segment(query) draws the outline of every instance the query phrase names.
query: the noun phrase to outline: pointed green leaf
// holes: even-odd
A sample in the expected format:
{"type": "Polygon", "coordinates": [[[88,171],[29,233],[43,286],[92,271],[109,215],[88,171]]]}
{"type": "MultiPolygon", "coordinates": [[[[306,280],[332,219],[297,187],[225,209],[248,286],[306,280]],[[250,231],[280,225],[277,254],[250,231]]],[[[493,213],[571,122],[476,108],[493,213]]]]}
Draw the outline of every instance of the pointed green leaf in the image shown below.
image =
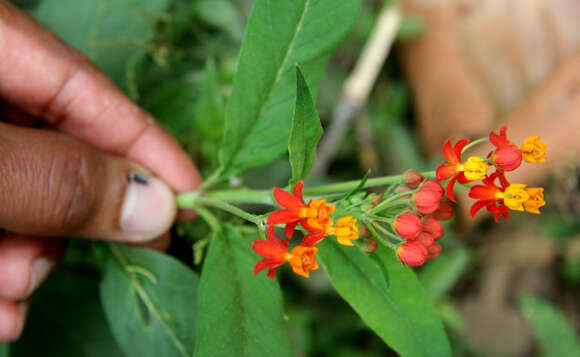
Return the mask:
{"type": "Polygon", "coordinates": [[[245,169],[267,163],[282,155],[286,150],[292,118],[292,108],[294,101],[294,65],[300,63],[305,76],[309,79],[312,92],[316,94],[316,89],[328,59],[355,22],[360,4],[360,0],[302,0],[282,1],[256,0],[245,34],[234,80],[231,96],[227,105],[225,134],[219,156],[222,169],[222,177],[226,178],[239,173],[245,169]]]}
{"type": "Polygon", "coordinates": [[[441,322],[427,295],[411,270],[399,262],[392,250],[381,246],[375,253],[388,273],[389,284],[388,288],[381,268],[374,260],[357,248],[341,246],[335,240],[327,239],[320,243],[319,258],[336,290],[357,313],[370,328],[398,353],[403,356],[451,356],[451,350],[441,322]]]}
{"type": "Polygon", "coordinates": [[[294,355],[284,319],[281,293],[277,281],[267,278],[265,274],[253,277],[253,267],[260,258],[251,248],[251,242],[247,241],[231,226],[223,226],[223,232],[215,235],[211,242],[203,267],[200,285],[199,304],[200,315],[198,320],[195,357],[216,356],[264,356],[281,357],[294,355]]]}
{"type": "Polygon", "coordinates": [[[307,83],[299,67],[296,65],[296,75],[297,79],[296,88],[296,101],[288,145],[289,156],[292,169],[292,178],[289,184],[292,186],[299,181],[305,178],[314,165],[316,157],[316,147],[319,140],[323,133],[322,126],[310,91],[307,83]]]}
{"type": "Polygon", "coordinates": [[[545,356],[580,356],[580,339],[561,312],[552,304],[542,300],[523,294],[519,299],[520,306],[525,316],[530,323],[533,331],[545,356]]]}
{"type": "Polygon", "coordinates": [[[186,356],[191,357],[194,349],[195,323],[197,316],[196,303],[198,287],[198,277],[194,272],[182,263],[167,255],[147,249],[135,248],[120,245],[110,245],[111,251],[105,263],[103,280],[101,284],[101,298],[105,312],[115,338],[127,356],[143,357],[150,356],[186,356]]]}

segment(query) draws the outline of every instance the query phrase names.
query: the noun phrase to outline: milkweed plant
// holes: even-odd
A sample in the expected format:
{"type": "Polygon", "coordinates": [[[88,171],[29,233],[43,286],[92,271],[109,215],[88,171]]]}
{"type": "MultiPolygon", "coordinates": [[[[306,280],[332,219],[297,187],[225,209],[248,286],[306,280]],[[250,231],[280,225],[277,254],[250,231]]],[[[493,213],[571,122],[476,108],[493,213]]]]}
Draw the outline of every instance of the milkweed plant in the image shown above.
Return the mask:
{"type": "MultiPolygon", "coordinates": [[[[487,210],[497,222],[518,211],[538,214],[545,204],[543,188],[509,182],[505,174],[524,165],[544,163],[547,144],[535,135],[518,144],[510,141],[506,126],[478,140],[447,140],[442,146],[443,161],[432,171],[418,172],[411,169],[396,175],[373,177],[370,172],[356,180],[317,185],[308,176],[316,161],[316,148],[323,131],[315,103],[316,91],[328,61],[356,23],[361,0],[301,0],[283,1],[255,0],[246,28],[226,103],[208,100],[222,119],[203,123],[209,137],[219,130],[221,139],[213,167],[198,190],[177,195],[178,208],[195,210],[211,233],[195,240],[194,253],[202,268],[199,272],[168,254],[112,243],[103,243],[99,251],[103,275],[99,286],[101,306],[115,341],[127,356],[296,356],[294,343],[288,332],[288,316],[285,312],[280,284],[277,278],[281,272],[296,274],[300,282],[316,283],[312,277],[327,279],[337,292],[370,329],[396,353],[403,356],[452,356],[449,340],[437,312],[413,270],[440,256],[446,232],[441,222],[452,219],[455,208],[455,189],[460,185],[467,189],[472,200],[471,217],[487,210]],[[239,179],[247,169],[263,167],[287,154],[292,171],[286,185],[262,190],[247,189],[239,179]],[[489,147],[489,155],[480,156],[469,155],[474,146],[489,147]]],[[[201,90],[209,99],[217,89],[208,81],[201,90]]],[[[217,76],[209,60],[205,75],[217,76]]],[[[137,63],[132,56],[122,63],[137,63]]],[[[110,64],[103,55],[103,68],[110,64]]],[[[110,33],[90,30],[96,35],[110,33]]],[[[66,38],[71,32],[59,33],[66,38]]]]}

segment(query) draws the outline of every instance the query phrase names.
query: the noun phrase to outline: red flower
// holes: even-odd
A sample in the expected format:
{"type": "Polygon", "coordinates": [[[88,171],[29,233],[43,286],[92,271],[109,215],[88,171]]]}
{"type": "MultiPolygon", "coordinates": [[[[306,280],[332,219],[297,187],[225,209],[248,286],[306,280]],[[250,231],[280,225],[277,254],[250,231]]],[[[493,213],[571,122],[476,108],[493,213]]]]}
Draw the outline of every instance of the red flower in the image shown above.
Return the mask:
{"type": "Polygon", "coordinates": [[[425,215],[427,214],[431,214],[437,210],[444,196],[444,191],[441,185],[437,181],[429,180],[424,182],[419,190],[414,194],[412,199],[416,207],[418,212],[425,215]]]}
{"type": "Polygon", "coordinates": [[[425,217],[423,220],[422,228],[423,232],[425,232],[429,234],[434,240],[440,239],[443,235],[444,234],[444,230],[442,226],[435,218],[431,217],[425,217]]]}
{"type": "Polygon", "coordinates": [[[259,261],[254,268],[254,276],[255,276],[264,269],[268,268],[268,277],[273,279],[275,274],[275,269],[279,266],[289,261],[292,255],[288,252],[287,247],[290,243],[287,241],[281,241],[275,236],[273,225],[267,229],[268,240],[257,240],[252,243],[252,246],[256,253],[266,258],[259,261]]]}
{"type": "Polygon", "coordinates": [[[404,239],[412,239],[417,237],[421,232],[422,228],[422,224],[421,220],[419,216],[413,213],[409,212],[405,212],[395,218],[393,222],[393,227],[398,234],[404,239]]]}
{"type": "Polygon", "coordinates": [[[457,180],[461,183],[468,183],[469,181],[465,176],[463,172],[463,166],[461,162],[461,153],[464,147],[469,141],[468,139],[459,140],[453,148],[449,139],[445,141],[443,148],[443,153],[448,162],[441,165],[436,169],[436,177],[437,181],[442,181],[449,178],[446,189],[448,199],[455,203],[455,198],[453,192],[454,185],[457,180]]]}
{"type": "Polygon", "coordinates": [[[252,247],[256,252],[266,258],[259,261],[254,267],[254,276],[268,267],[268,277],[273,279],[275,275],[275,269],[288,261],[296,274],[309,278],[309,270],[315,270],[319,268],[318,263],[313,259],[319,248],[312,247],[296,246],[290,254],[287,248],[289,242],[279,240],[275,235],[273,226],[270,226],[267,231],[268,240],[257,240],[253,242],[252,247]]]}
{"type": "Polygon", "coordinates": [[[490,141],[497,149],[488,155],[492,160],[497,168],[503,171],[512,171],[516,169],[521,165],[522,159],[522,153],[519,148],[507,139],[507,127],[503,126],[500,130],[500,135],[496,134],[492,131],[490,131],[489,138],[490,141]]]}
{"type": "Polygon", "coordinates": [[[510,186],[509,183],[505,177],[501,172],[495,172],[483,181],[484,185],[477,185],[471,188],[468,196],[479,200],[474,203],[470,210],[470,214],[472,218],[481,208],[485,207],[489,212],[494,214],[494,220],[498,223],[499,218],[503,216],[505,220],[509,220],[509,209],[505,204],[502,197],[503,192],[510,186]],[[499,180],[500,186],[498,187],[495,183],[496,178],[499,180]]]}
{"type": "Polygon", "coordinates": [[[399,258],[403,263],[413,267],[415,267],[423,265],[427,258],[428,250],[420,242],[412,240],[413,241],[408,241],[401,245],[397,249],[397,254],[399,258]]]}
{"type": "Polygon", "coordinates": [[[277,210],[270,214],[266,223],[270,226],[277,224],[286,224],[285,231],[288,238],[291,238],[294,231],[299,222],[305,229],[312,231],[325,231],[328,226],[333,225],[329,215],[335,210],[335,205],[327,205],[325,200],[312,200],[307,204],[305,204],[302,194],[303,181],[299,181],[295,186],[292,194],[274,186],[273,194],[275,199],[284,209],[277,210]]]}

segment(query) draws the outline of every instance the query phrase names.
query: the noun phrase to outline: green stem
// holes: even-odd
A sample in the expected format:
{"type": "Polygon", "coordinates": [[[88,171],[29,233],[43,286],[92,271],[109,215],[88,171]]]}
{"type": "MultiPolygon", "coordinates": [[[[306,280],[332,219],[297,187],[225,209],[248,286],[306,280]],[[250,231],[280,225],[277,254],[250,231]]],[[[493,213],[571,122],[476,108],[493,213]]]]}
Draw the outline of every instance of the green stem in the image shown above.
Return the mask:
{"type": "Polygon", "coordinates": [[[419,189],[414,189],[416,190],[412,190],[404,192],[399,193],[391,196],[387,199],[381,202],[381,203],[367,212],[370,214],[374,214],[379,212],[387,208],[392,205],[392,202],[402,197],[409,196],[407,195],[412,195],[419,189]]]}
{"type": "Polygon", "coordinates": [[[469,143],[462,149],[462,153],[466,152],[466,151],[475,146],[479,144],[484,142],[488,142],[490,140],[487,138],[480,138],[469,143]]]}
{"type": "MultiPolygon", "coordinates": [[[[275,205],[271,190],[224,190],[203,193],[203,197],[233,203],[241,204],[245,203],[262,204],[273,206],[275,205]]],[[[360,180],[354,180],[341,183],[332,184],[303,189],[303,194],[307,196],[323,195],[328,193],[347,192],[359,186],[360,180]]],[[[376,187],[390,184],[399,183],[402,179],[402,175],[396,175],[368,179],[363,188],[376,187]]],[[[189,207],[183,205],[189,205],[188,201],[192,198],[201,195],[196,192],[183,193],[178,195],[178,206],[182,208],[189,207]]],[[[426,179],[435,178],[435,171],[421,173],[426,179]]]]}
{"type": "MultiPolygon", "coordinates": [[[[360,184],[360,180],[354,180],[341,183],[332,184],[309,188],[303,190],[304,195],[313,195],[331,193],[343,191],[347,191],[351,190],[355,188],[360,184]]],[[[373,187],[387,185],[400,182],[402,179],[403,175],[394,175],[368,179],[363,188],[373,187]]],[[[422,175],[427,179],[435,177],[435,172],[433,171],[422,173],[422,175]]]]}
{"type": "Polygon", "coordinates": [[[192,207],[199,214],[201,218],[205,220],[206,222],[210,227],[213,232],[218,232],[221,230],[221,226],[217,218],[208,210],[203,207],[197,205],[192,207]]]}
{"type": "Polygon", "coordinates": [[[204,206],[210,207],[217,208],[230,213],[255,224],[259,225],[260,221],[260,217],[249,213],[243,210],[224,201],[206,197],[196,197],[196,205],[190,208],[194,208],[200,204],[204,206]]]}
{"type": "Polygon", "coordinates": [[[376,239],[386,246],[394,250],[396,250],[397,246],[384,238],[379,234],[370,222],[365,222],[365,225],[369,230],[375,239],[376,239]]]}

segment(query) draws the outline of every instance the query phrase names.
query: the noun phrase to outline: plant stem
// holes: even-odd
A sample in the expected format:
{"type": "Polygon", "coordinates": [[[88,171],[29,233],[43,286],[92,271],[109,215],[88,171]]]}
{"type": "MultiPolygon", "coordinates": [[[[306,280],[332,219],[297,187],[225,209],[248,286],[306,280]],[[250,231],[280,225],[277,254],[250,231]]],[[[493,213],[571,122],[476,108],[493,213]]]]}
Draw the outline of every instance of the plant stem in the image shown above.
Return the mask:
{"type": "MultiPolygon", "coordinates": [[[[240,204],[245,203],[262,204],[273,206],[275,203],[270,190],[224,190],[203,193],[203,197],[227,202],[240,204]]],[[[360,180],[354,180],[341,183],[332,184],[303,189],[303,194],[307,196],[323,195],[325,194],[350,191],[359,185],[360,180]]],[[[398,183],[402,180],[402,175],[395,175],[368,179],[363,188],[374,187],[398,183]]],[[[178,195],[178,206],[184,208],[189,206],[183,206],[188,204],[189,197],[199,196],[201,194],[194,192],[184,193],[178,195]]],[[[435,178],[435,171],[421,173],[426,179],[435,178]]]]}
{"type": "MultiPolygon", "coordinates": [[[[361,180],[354,180],[341,183],[332,184],[309,188],[304,189],[303,192],[306,195],[311,195],[331,193],[343,191],[348,191],[353,189],[357,187],[361,180]]],[[[368,179],[363,188],[373,187],[387,185],[399,182],[402,180],[403,175],[394,175],[368,179]]],[[[422,173],[422,174],[426,179],[435,177],[435,172],[433,171],[422,173]]]]}
{"type": "Polygon", "coordinates": [[[490,140],[487,138],[480,138],[469,143],[462,149],[462,153],[466,152],[466,151],[475,146],[479,144],[484,142],[488,142],[490,140]]]}
{"type": "Polygon", "coordinates": [[[257,225],[259,224],[261,219],[260,217],[249,213],[245,211],[222,200],[206,197],[200,196],[196,194],[192,194],[188,195],[179,195],[177,200],[179,208],[192,208],[196,209],[203,208],[199,206],[204,206],[217,208],[230,213],[253,223],[257,225]]]}

